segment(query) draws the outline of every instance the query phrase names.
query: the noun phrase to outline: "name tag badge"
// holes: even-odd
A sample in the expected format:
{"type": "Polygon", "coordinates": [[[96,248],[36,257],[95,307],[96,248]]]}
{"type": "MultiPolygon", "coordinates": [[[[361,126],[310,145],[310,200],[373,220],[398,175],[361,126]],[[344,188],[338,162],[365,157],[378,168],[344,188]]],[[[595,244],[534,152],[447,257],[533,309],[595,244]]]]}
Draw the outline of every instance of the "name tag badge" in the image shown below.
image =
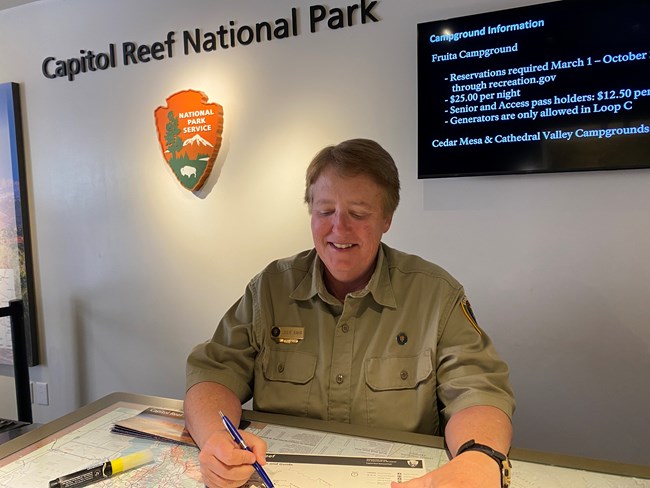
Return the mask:
{"type": "Polygon", "coordinates": [[[295,344],[304,339],[304,327],[293,327],[277,326],[273,326],[271,330],[271,336],[276,343],[295,344]]]}

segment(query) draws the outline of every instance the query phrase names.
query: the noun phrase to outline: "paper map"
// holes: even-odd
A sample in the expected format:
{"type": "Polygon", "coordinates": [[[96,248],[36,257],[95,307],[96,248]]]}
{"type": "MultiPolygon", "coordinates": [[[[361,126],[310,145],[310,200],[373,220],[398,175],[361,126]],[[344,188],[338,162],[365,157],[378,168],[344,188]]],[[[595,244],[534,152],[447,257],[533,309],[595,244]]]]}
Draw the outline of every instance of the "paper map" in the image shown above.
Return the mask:
{"type": "MultiPolygon", "coordinates": [[[[281,455],[283,459],[279,460],[272,455],[272,460],[267,462],[265,470],[277,488],[312,487],[326,488],[347,487],[363,488],[390,487],[391,481],[405,482],[426,474],[421,460],[408,460],[363,458],[335,456],[281,455]]],[[[265,488],[264,484],[256,477],[244,486],[250,488],[265,488]]]]}
{"type": "Polygon", "coordinates": [[[137,415],[143,409],[118,408],[36,449],[19,459],[0,467],[0,488],[36,488],[49,486],[49,481],[75,471],[96,465],[108,459],[112,459],[148,448],[153,451],[154,462],[134,470],[123,473],[108,480],[92,484],[93,488],[113,487],[126,488],[150,488],[154,487],[203,488],[198,463],[198,450],[193,447],[134,438],[111,433],[110,430],[115,422],[137,415]]]}
{"type": "MultiPolygon", "coordinates": [[[[148,448],[152,449],[154,456],[152,463],[95,484],[92,487],[145,488],[159,487],[180,488],[204,488],[198,465],[198,450],[193,447],[135,438],[110,433],[114,423],[139,414],[146,406],[139,409],[117,406],[112,410],[70,431],[65,431],[21,452],[21,457],[14,456],[0,461],[0,488],[35,488],[48,486],[49,481],[63,475],[98,464],[103,461],[148,448]]],[[[446,454],[440,449],[380,441],[254,422],[246,429],[266,439],[269,453],[276,453],[275,461],[270,455],[266,469],[277,488],[338,488],[389,487],[392,477],[401,475],[404,482],[413,474],[431,470],[447,462],[446,454]],[[339,456],[340,464],[334,456],[339,456]],[[317,463],[307,463],[311,459],[317,463]]],[[[511,488],[650,488],[650,480],[631,478],[523,462],[514,460],[511,488]]],[[[251,480],[249,487],[264,488],[258,481],[251,480]]]]}

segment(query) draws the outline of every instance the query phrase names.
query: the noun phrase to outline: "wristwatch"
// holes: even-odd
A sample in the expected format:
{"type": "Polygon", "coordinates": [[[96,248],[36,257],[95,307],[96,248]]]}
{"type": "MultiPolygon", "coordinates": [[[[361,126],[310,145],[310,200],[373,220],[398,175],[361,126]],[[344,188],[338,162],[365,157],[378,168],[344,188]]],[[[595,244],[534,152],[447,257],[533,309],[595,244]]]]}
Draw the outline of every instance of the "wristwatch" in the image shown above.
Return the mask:
{"type": "Polygon", "coordinates": [[[474,439],[471,439],[460,446],[455,456],[457,456],[467,451],[478,451],[483,453],[495,460],[499,466],[501,474],[501,488],[509,488],[511,480],[511,472],[512,466],[507,456],[486,445],[476,443],[474,439]]]}

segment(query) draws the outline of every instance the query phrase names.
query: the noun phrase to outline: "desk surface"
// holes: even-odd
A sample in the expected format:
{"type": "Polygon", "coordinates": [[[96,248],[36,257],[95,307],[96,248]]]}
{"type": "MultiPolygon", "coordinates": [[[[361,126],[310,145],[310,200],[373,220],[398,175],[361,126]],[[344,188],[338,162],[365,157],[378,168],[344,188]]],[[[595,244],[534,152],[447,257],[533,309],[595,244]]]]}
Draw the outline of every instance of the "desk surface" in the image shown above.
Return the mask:
{"type": "MultiPolygon", "coordinates": [[[[27,461],[62,439],[83,431],[83,427],[95,423],[95,432],[100,432],[102,449],[107,444],[125,443],[124,439],[115,440],[109,432],[114,418],[129,416],[150,406],[182,410],[182,401],[150,396],[122,393],[114,393],[67,415],[24,434],[17,438],[0,445],[0,488],[7,486],[20,487],[19,479],[20,473],[26,470],[27,461]]],[[[511,454],[513,465],[513,488],[522,487],[544,486],[544,476],[563,477],[567,482],[557,486],[597,486],[608,487],[629,486],[650,488],[650,467],[623,464],[512,448],[511,454]],[[518,481],[518,473],[525,478],[518,481]]],[[[413,446],[422,446],[422,452],[435,453],[441,457],[443,445],[442,438],[425,435],[401,432],[258,412],[244,411],[243,419],[263,425],[269,424],[362,438],[413,446]]],[[[168,449],[186,449],[181,455],[194,459],[194,465],[188,471],[188,476],[199,476],[195,448],[168,445],[162,447],[168,449]]],[[[53,472],[46,475],[50,479],[63,474],[54,467],[53,472]]],[[[201,486],[200,480],[192,479],[193,484],[181,486],[201,486]]],[[[102,456],[97,453],[93,456],[101,460],[102,456]]]]}

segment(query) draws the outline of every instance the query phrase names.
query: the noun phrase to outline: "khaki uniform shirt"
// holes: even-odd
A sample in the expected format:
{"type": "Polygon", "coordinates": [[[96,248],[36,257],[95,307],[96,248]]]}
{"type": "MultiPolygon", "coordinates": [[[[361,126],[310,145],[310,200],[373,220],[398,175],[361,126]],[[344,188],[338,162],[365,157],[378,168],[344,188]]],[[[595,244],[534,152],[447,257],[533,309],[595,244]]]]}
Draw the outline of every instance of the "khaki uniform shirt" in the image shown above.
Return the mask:
{"type": "Polygon", "coordinates": [[[441,435],[446,421],[458,410],[477,405],[495,406],[511,416],[514,409],[514,401],[508,378],[508,368],[497,354],[489,338],[477,327],[461,285],[443,269],[418,257],[394,250],[381,244],[375,272],[365,289],[347,295],[343,304],[326,290],[322,277],[322,263],[313,249],[272,263],[249,282],[244,294],[224,316],[211,340],[196,347],[189,356],[187,366],[187,388],[204,381],[217,382],[229,388],[244,402],[253,397],[253,407],[257,410],[423,433],[441,435]]]}

